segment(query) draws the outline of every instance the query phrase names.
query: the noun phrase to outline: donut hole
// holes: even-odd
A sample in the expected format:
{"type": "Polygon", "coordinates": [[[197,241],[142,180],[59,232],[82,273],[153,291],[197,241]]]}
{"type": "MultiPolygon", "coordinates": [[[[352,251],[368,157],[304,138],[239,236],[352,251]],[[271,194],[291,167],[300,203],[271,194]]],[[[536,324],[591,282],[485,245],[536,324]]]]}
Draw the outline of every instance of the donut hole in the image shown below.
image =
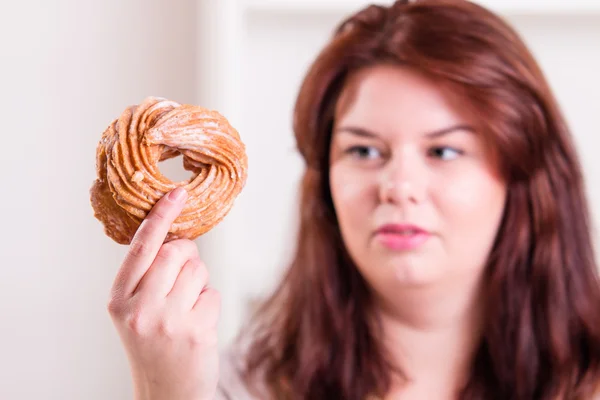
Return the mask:
{"type": "Polygon", "coordinates": [[[172,157],[159,162],[157,165],[162,175],[171,181],[175,183],[180,182],[188,182],[192,180],[197,174],[191,171],[185,169],[183,163],[183,157],[181,153],[177,152],[177,154],[172,157]]]}

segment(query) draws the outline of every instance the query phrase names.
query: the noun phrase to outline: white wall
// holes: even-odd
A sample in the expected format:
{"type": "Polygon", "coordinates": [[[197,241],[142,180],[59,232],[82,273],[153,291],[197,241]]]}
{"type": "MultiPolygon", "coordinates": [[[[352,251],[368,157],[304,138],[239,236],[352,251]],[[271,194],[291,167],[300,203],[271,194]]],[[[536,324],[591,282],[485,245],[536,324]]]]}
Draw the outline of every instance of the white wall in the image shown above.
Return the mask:
{"type": "Polygon", "coordinates": [[[0,399],[114,400],[130,398],[128,370],[105,308],[108,292],[124,249],[107,239],[92,214],[88,192],[94,178],[95,147],[104,128],[128,105],[138,102],[147,95],[161,95],[192,103],[196,97],[196,5],[194,0],[172,2],[153,0],[120,1],[40,0],[32,2],[11,2],[3,7],[0,28],[0,112],[2,116],[0,121],[0,166],[2,231],[0,235],[0,399]]]}
{"type": "MultiPolygon", "coordinates": [[[[103,128],[128,105],[138,102],[148,95],[160,95],[184,102],[194,102],[221,110],[239,129],[247,145],[250,159],[249,182],[231,214],[218,228],[198,240],[216,286],[224,295],[221,329],[225,343],[233,336],[245,314],[243,304],[251,296],[264,293],[275,281],[288,254],[293,225],[296,183],[301,171],[290,131],[292,104],[304,70],[347,7],[334,0],[330,8],[298,1],[255,0],[249,8],[234,0],[124,1],[38,0],[34,2],[12,2],[0,17],[0,145],[0,179],[2,183],[0,247],[0,399],[129,399],[131,386],[125,356],[104,307],[109,289],[125,249],[109,240],[93,217],[88,192],[94,177],[95,148],[103,128]]],[[[600,14],[579,13],[569,15],[531,14],[511,17],[539,57],[575,131],[581,149],[596,216],[600,215],[600,162],[595,153],[600,143],[597,133],[600,91],[600,14]]],[[[180,168],[171,162],[163,170],[172,175],[180,174],[180,168]]]]}

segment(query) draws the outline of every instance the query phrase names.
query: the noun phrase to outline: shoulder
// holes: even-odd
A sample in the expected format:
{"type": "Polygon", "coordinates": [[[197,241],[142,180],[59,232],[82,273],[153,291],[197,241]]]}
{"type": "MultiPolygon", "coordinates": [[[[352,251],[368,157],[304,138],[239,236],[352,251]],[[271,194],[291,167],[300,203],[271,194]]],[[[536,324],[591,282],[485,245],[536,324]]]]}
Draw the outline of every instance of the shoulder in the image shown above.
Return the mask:
{"type": "MultiPolygon", "coordinates": [[[[242,368],[245,357],[245,353],[238,347],[231,346],[221,352],[219,362],[219,378],[215,400],[264,400],[252,394],[242,377],[242,368]]],[[[256,386],[260,387],[260,382],[256,382],[256,386]]]]}

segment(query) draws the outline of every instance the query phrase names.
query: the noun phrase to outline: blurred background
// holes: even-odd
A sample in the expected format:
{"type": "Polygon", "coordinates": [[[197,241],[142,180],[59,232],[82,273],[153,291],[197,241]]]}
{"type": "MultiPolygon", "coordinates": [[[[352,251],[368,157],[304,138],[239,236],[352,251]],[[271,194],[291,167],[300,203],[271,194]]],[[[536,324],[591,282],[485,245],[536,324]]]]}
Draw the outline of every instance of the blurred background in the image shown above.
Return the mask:
{"type": "MultiPolygon", "coordinates": [[[[0,400],[60,399],[115,400],[131,398],[130,376],[125,356],[105,308],[110,287],[126,249],[107,238],[100,223],[93,216],[88,194],[95,177],[95,149],[103,129],[127,107],[152,95],[220,110],[238,129],[247,147],[250,162],[248,184],[224,222],[197,241],[211,274],[212,284],[222,292],[223,310],[220,326],[223,347],[233,338],[247,314],[247,306],[255,297],[267,294],[279,277],[289,255],[295,230],[296,189],[302,165],[295,151],[291,127],[292,108],[299,84],[308,66],[340,18],[370,2],[359,0],[102,0],[38,0],[26,2],[3,2],[0,24],[1,146],[0,167],[2,227],[0,244],[0,400]]],[[[573,130],[584,165],[596,225],[600,225],[600,132],[600,1],[480,0],[510,20],[528,43],[544,69],[573,130]]],[[[160,166],[168,177],[186,176],[179,158],[160,166]]]]}

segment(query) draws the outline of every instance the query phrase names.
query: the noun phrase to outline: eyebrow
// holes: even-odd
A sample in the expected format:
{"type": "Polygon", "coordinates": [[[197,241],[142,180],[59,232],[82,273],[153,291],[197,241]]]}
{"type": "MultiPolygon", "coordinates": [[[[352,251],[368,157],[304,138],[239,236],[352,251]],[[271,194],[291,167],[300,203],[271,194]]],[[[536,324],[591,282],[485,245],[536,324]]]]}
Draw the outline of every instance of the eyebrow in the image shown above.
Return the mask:
{"type": "MultiPolygon", "coordinates": [[[[459,124],[431,132],[424,134],[430,138],[437,138],[454,132],[461,131],[473,133],[475,132],[475,128],[470,125],[464,124],[459,124]]],[[[364,137],[377,138],[379,135],[374,132],[370,131],[366,129],[352,126],[341,126],[334,131],[339,132],[345,132],[353,134],[359,136],[364,137]]]]}
{"type": "Polygon", "coordinates": [[[446,128],[428,133],[425,136],[432,138],[435,138],[443,136],[447,134],[459,131],[467,132],[471,133],[475,133],[475,129],[473,126],[465,124],[457,124],[446,128]]]}

